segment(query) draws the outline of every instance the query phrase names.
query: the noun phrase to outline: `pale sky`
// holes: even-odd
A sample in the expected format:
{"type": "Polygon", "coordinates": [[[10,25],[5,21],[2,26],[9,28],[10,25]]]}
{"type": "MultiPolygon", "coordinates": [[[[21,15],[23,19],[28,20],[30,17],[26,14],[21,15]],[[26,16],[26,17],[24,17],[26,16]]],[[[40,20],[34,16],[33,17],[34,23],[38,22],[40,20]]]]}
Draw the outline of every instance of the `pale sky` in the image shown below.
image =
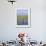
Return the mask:
{"type": "Polygon", "coordinates": [[[28,15],[28,9],[18,9],[17,11],[17,15],[28,15]]]}

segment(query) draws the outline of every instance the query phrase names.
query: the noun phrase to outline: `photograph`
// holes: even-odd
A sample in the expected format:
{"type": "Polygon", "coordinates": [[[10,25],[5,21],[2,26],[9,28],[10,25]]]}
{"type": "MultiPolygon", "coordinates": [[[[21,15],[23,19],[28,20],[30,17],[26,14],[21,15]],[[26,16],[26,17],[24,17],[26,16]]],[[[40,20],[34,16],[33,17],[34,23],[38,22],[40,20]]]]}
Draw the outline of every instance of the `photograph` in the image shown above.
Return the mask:
{"type": "Polygon", "coordinates": [[[46,0],[0,0],[0,46],[46,46],[46,0]]]}
{"type": "Polygon", "coordinates": [[[30,8],[17,8],[16,11],[16,18],[17,22],[16,20],[16,26],[19,27],[30,27],[30,20],[31,22],[30,18],[31,14],[30,16],[30,8]]]}
{"type": "Polygon", "coordinates": [[[25,10],[23,9],[21,10],[17,10],[17,25],[28,25],[28,10],[26,8],[25,10]]]}

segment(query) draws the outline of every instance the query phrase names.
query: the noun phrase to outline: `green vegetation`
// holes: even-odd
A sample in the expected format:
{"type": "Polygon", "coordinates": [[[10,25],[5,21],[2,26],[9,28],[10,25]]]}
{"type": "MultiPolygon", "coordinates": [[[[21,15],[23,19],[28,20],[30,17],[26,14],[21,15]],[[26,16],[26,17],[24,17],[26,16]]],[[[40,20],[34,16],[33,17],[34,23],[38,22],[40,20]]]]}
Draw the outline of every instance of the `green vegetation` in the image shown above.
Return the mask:
{"type": "Polygon", "coordinates": [[[28,19],[28,16],[17,16],[18,21],[20,19],[28,19]]]}

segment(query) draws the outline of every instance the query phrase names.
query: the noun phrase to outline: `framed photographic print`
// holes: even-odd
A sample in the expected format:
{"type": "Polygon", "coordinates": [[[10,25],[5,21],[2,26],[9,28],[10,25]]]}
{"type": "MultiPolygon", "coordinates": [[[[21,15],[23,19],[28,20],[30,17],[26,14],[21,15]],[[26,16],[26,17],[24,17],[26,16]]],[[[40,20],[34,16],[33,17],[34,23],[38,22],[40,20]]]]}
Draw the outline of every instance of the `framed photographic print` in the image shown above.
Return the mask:
{"type": "Polygon", "coordinates": [[[30,27],[31,25],[31,9],[29,8],[16,8],[16,27],[30,27]]]}

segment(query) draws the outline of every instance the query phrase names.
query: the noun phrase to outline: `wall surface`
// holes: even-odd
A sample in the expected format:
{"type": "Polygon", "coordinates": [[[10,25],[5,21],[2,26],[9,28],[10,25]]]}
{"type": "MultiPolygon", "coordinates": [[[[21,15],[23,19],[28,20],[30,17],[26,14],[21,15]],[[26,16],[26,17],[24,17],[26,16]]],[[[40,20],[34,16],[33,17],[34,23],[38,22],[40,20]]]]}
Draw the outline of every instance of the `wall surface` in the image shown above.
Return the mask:
{"type": "Polygon", "coordinates": [[[0,40],[15,40],[19,32],[24,32],[30,34],[28,35],[32,35],[30,37],[34,40],[40,41],[41,40],[46,40],[46,12],[45,14],[46,10],[45,8],[46,8],[45,4],[46,6],[45,1],[46,0],[17,0],[16,3],[13,4],[13,5],[9,2],[6,0],[0,0],[0,40]],[[31,28],[18,28],[14,27],[17,25],[15,25],[16,21],[15,15],[16,17],[15,12],[16,7],[17,8],[31,8],[31,28]]]}

